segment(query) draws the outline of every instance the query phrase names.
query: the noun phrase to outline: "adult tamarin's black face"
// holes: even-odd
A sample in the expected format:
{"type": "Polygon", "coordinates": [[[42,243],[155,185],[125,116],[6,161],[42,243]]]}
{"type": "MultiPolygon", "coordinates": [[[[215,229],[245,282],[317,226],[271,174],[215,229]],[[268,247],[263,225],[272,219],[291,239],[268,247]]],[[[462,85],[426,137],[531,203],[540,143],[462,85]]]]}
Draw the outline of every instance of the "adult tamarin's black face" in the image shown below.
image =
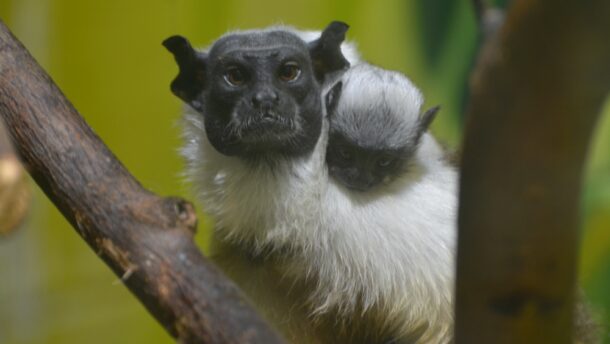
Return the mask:
{"type": "Polygon", "coordinates": [[[273,29],[235,33],[224,36],[214,43],[207,53],[196,52],[185,39],[175,35],[163,43],[174,55],[181,71],[172,84],[172,91],[204,116],[205,128],[210,143],[222,154],[249,158],[266,157],[270,155],[297,156],[312,151],[320,135],[323,114],[320,84],[328,74],[349,67],[348,63],[340,53],[340,45],[344,38],[348,25],[334,21],[322,33],[319,39],[308,44],[288,30],[273,29]]]}
{"type": "Polygon", "coordinates": [[[319,136],[321,125],[321,91],[313,74],[311,61],[307,47],[303,41],[288,32],[276,31],[261,35],[232,35],[219,40],[210,51],[208,77],[211,86],[206,89],[203,114],[214,114],[205,118],[208,137],[217,150],[228,155],[257,154],[275,152],[291,155],[312,150],[319,136]]]}

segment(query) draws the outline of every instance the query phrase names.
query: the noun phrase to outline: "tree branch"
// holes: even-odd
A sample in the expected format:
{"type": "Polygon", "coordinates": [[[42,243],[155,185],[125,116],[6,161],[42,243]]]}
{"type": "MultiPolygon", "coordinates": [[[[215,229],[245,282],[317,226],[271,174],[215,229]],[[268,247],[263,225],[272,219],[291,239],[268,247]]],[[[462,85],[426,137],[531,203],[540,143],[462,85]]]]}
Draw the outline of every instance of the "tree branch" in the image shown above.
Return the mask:
{"type": "Polygon", "coordinates": [[[197,222],[192,206],[183,200],[174,198],[161,198],[144,189],[129,173],[88,126],[48,76],[2,23],[0,23],[0,114],[4,120],[18,152],[34,179],[94,251],[102,258],[166,329],[182,343],[281,343],[280,339],[243,300],[241,293],[204,258],[191,239],[197,222]]]}
{"type": "Polygon", "coordinates": [[[472,96],[470,104],[463,153],[460,193],[456,317],[456,343],[571,343],[577,260],[580,192],[584,161],[594,125],[610,87],[610,20],[610,3],[606,0],[581,1],[517,0],[512,5],[504,25],[496,38],[487,43],[471,84],[472,96]]]}

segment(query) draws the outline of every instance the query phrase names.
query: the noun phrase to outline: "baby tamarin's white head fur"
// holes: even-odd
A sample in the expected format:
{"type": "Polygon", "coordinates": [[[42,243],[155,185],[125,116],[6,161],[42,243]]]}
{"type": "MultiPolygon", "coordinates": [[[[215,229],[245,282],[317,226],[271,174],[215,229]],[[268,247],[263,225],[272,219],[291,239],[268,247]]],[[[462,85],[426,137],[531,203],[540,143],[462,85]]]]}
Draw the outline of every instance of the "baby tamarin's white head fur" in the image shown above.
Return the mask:
{"type": "Polygon", "coordinates": [[[384,69],[365,63],[361,63],[352,67],[344,73],[341,79],[342,86],[336,107],[331,115],[331,125],[337,130],[354,139],[372,146],[389,147],[403,147],[407,141],[413,142],[420,133],[420,113],[424,99],[419,89],[406,77],[400,73],[384,69]]]}
{"type": "Polygon", "coordinates": [[[349,69],[330,93],[334,99],[329,109],[330,127],[329,143],[327,153],[327,162],[331,176],[350,189],[362,191],[367,191],[383,183],[389,183],[407,171],[423,134],[436,115],[438,106],[420,115],[423,97],[418,88],[406,77],[400,73],[382,69],[365,63],[361,63],[349,69]]]}

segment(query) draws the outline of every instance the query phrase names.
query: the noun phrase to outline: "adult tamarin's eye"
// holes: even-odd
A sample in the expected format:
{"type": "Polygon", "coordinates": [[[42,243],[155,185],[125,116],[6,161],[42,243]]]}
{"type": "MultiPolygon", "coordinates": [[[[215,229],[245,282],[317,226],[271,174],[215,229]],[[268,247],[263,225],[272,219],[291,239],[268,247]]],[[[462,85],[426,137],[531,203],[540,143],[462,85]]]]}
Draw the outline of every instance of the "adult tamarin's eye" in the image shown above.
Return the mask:
{"type": "Polygon", "coordinates": [[[279,75],[280,79],[286,82],[289,82],[297,80],[301,74],[301,70],[297,63],[295,62],[286,62],[280,67],[279,71],[279,75]]]}
{"type": "Polygon", "coordinates": [[[226,69],[226,70],[224,74],[224,78],[226,82],[230,85],[235,87],[243,85],[246,81],[246,76],[242,69],[236,66],[231,66],[226,69]]]}

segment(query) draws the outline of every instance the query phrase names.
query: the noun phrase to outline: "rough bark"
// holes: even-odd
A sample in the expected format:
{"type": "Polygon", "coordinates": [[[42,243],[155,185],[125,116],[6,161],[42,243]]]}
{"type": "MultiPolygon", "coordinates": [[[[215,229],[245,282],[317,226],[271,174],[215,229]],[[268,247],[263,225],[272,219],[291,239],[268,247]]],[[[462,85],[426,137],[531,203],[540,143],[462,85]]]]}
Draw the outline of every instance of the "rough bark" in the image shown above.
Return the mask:
{"type": "Polygon", "coordinates": [[[196,218],[192,206],[184,200],[173,198],[162,198],[144,189],[99,139],[48,76],[2,23],[0,23],[0,115],[6,122],[8,131],[22,160],[37,183],[89,245],[123,281],[132,292],[173,336],[184,343],[281,343],[280,339],[244,301],[238,289],[204,258],[192,240],[196,225],[196,218]]]}
{"type": "Polygon", "coordinates": [[[581,1],[518,0],[513,2],[504,25],[495,37],[486,44],[471,83],[471,97],[463,150],[460,191],[456,314],[456,343],[571,343],[579,233],[579,206],[584,162],[596,120],[610,88],[610,2],[606,0],[581,1]]]}

